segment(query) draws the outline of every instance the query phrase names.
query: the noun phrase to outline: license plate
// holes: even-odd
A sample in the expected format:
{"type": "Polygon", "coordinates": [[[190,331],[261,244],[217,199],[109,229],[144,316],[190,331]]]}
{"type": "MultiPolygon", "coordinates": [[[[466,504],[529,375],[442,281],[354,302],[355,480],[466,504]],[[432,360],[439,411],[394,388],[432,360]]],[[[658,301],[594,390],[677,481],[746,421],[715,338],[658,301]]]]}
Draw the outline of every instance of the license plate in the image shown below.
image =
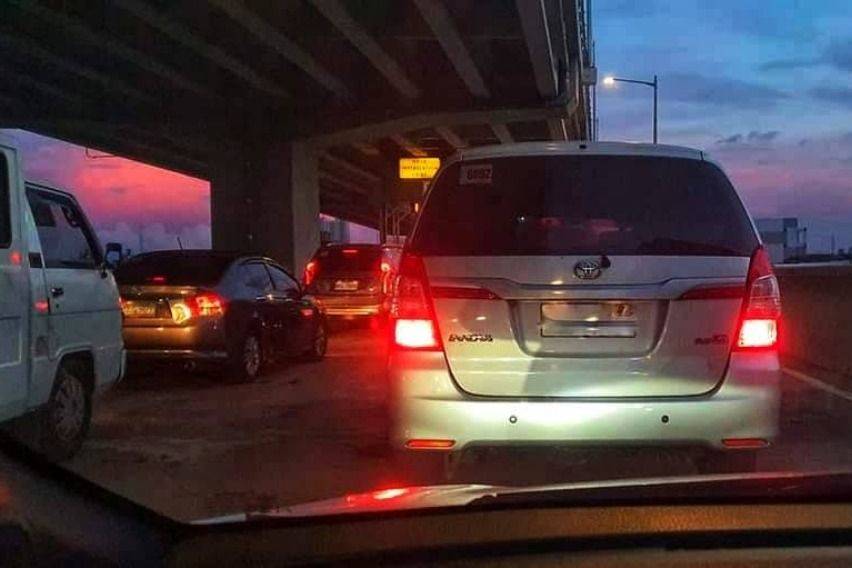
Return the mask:
{"type": "Polygon", "coordinates": [[[144,303],[125,302],[122,308],[125,317],[132,318],[153,318],[156,314],[156,304],[144,303]]]}
{"type": "Polygon", "coordinates": [[[586,322],[590,323],[599,322],[636,322],[636,310],[634,305],[628,302],[611,301],[613,302],[551,302],[543,303],[541,307],[542,319],[554,321],[586,322]]]}
{"type": "Polygon", "coordinates": [[[356,291],[358,288],[358,280],[339,280],[335,282],[334,289],[336,291],[356,291]]]}

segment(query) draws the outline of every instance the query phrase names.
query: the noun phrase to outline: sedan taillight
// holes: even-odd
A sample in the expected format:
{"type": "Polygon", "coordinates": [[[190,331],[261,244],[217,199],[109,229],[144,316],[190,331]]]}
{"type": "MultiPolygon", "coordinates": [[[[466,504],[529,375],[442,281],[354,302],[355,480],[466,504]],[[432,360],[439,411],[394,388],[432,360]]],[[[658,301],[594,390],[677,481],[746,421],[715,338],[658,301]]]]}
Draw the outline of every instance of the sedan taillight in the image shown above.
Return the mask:
{"type": "Polygon", "coordinates": [[[202,317],[219,316],[225,314],[226,304],[224,299],[216,293],[210,292],[201,292],[194,295],[185,297],[184,299],[169,302],[170,313],[173,321],[178,324],[186,322],[195,317],[202,317]]]}

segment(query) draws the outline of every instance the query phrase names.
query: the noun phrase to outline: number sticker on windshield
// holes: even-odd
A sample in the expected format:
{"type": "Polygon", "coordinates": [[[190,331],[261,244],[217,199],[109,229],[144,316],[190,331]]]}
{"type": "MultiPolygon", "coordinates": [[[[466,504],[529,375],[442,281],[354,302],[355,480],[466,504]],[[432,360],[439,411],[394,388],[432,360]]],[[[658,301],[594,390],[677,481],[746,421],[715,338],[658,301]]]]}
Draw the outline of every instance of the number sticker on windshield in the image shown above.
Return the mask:
{"type": "Polygon", "coordinates": [[[482,185],[491,184],[492,180],[492,164],[480,164],[478,165],[474,165],[462,166],[460,169],[460,185],[482,185]]]}

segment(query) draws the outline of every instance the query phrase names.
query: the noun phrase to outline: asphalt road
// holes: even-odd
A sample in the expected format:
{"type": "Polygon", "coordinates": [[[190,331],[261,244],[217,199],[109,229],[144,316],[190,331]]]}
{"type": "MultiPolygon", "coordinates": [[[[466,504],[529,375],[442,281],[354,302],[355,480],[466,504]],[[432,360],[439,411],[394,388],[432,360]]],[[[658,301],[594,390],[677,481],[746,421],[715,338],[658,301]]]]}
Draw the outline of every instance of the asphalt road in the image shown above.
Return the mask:
{"type": "MultiPolygon", "coordinates": [[[[187,373],[161,369],[134,373],[96,404],[92,434],[79,455],[66,464],[70,469],[124,496],[177,519],[189,520],[291,504],[392,486],[438,482],[429,472],[402,468],[387,454],[383,440],[387,416],[384,408],[383,347],[379,331],[350,328],[333,335],[327,359],[320,363],[290,363],[279,366],[253,384],[237,384],[218,373],[187,373]]],[[[696,473],[689,455],[650,450],[614,452],[603,455],[561,450],[489,455],[476,463],[461,463],[454,482],[526,484],[696,473]]],[[[852,402],[790,375],[784,381],[781,440],[758,459],[760,470],[786,470],[852,468],[852,402]]]]}

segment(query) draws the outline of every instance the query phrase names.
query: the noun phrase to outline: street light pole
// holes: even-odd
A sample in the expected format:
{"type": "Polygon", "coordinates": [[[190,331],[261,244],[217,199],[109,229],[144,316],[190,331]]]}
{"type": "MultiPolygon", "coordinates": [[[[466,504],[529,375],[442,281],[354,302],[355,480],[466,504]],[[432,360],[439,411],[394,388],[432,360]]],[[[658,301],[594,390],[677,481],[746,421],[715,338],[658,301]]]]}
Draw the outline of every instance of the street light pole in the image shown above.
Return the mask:
{"type": "Polygon", "coordinates": [[[658,80],[657,75],[654,75],[653,86],[653,143],[656,144],[658,143],[658,116],[657,112],[658,104],[658,80]]]}
{"type": "Polygon", "coordinates": [[[609,76],[604,78],[603,83],[607,86],[611,86],[618,82],[638,84],[649,86],[653,88],[653,143],[658,144],[658,79],[657,75],[654,75],[653,81],[636,80],[609,76]]]}

